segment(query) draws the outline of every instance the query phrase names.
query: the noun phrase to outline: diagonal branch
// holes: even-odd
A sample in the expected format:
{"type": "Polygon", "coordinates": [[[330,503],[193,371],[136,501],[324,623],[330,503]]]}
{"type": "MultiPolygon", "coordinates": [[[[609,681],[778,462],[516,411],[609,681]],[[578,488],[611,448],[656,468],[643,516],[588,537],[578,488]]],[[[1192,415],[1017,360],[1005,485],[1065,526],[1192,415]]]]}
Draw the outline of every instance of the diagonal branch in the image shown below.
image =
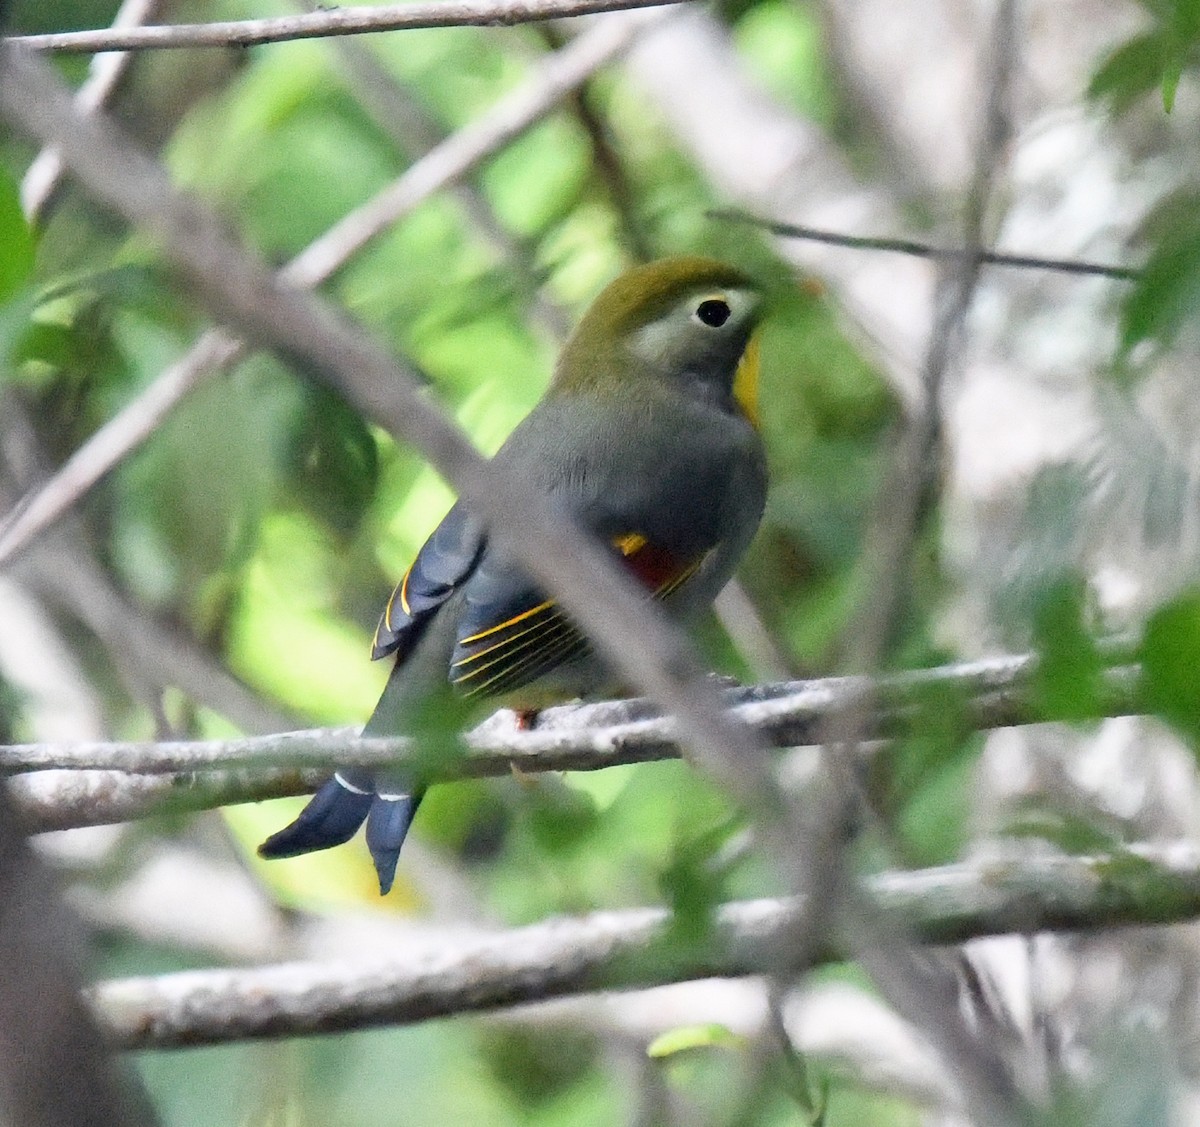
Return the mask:
{"type": "MultiPolygon", "coordinates": [[[[367,244],[438,191],[453,183],[552,111],[567,93],[623,50],[654,15],[619,26],[610,23],[594,28],[545,61],[530,79],[481,116],[426,154],[372,199],[343,218],[295,257],[281,272],[281,279],[292,286],[314,288],[327,280],[367,244]]],[[[37,491],[26,495],[0,522],[0,566],[6,562],[69,509],[106,474],[147,440],[185,397],[208,377],[229,369],[247,354],[247,345],[220,328],[205,332],[188,351],[92,435],[37,491]]]]}
{"type": "Polygon", "coordinates": [[[422,28],[461,26],[506,26],[576,16],[681,3],[686,0],[424,0],[420,2],[369,7],[333,8],[305,14],[240,21],[87,30],[8,37],[8,41],[31,50],[82,53],[206,47],[242,47],[300,39],[422,28]]]}
{"type": "MultiPolygon", "coordinates": [[[[119,1047],[138,1050],[189,1047],[258,1038],[310,1035],[414,1022],[600,990],[625,989],[700,978],[754,974],[777,967],[778,942],[796,929],[803,913],[795,900],[760,900],[729,903],[717,909],[710,941],[690,947],[670,939],[671,914],[656,908],[599,912],[584,917],[559,918],[446,946],[445,942],[398,952],[386,960],[327,963],[294,963],[246,969],[201,970],[101,983],[87,993],[94,1012],[119,1047]]],[[[874,904],[909,921],[914,934],[925,944],[953,944],[985,936],[1053,930],[1086,930],[1195,920],[1200,914],[1200,850],[1191,842],[1164,846],[1134,846],[1122,853],[1092,857],[1039,854],[879,875],[866,882],[874,904]]],[[[819,962],[840,958],[842,952],[826,947],[815,953],[819,962]]]]}

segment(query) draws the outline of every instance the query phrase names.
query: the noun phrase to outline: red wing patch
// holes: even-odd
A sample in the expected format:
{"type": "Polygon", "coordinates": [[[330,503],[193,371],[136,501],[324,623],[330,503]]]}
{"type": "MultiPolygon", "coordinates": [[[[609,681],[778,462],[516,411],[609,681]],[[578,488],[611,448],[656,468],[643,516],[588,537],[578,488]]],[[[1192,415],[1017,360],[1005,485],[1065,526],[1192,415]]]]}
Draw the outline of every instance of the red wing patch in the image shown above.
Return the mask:
{"type": "Polygon", "coordinates": [[[675,555],[651,543],[643,535],[635,533],[616,538],[612,541],[622,554],[625,566],[641,584],[659,598],[664,598],[694,575],[705,557],[690,561],[682,561],[675,555]]]}

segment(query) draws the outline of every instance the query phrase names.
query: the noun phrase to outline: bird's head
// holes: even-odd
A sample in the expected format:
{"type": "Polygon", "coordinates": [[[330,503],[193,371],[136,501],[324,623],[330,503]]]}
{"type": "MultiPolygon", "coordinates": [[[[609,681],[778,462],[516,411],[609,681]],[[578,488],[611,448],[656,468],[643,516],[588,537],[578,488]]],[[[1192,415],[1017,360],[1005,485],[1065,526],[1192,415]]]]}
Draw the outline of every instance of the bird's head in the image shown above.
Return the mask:
{"type": "Polygon", "coordinates": [[[762,312],[762,297],[752,281],[739,270],[713,259],[690,256],[667,258],[630,270],[616,279],[596,298],[565,346],[555,370],[553,392],[634,393],[639,382],[649,380],[671,385],[700,400],[724,403],[734,400],[751,422],[757,424],[758,354],[754,335],[762,312]]]}

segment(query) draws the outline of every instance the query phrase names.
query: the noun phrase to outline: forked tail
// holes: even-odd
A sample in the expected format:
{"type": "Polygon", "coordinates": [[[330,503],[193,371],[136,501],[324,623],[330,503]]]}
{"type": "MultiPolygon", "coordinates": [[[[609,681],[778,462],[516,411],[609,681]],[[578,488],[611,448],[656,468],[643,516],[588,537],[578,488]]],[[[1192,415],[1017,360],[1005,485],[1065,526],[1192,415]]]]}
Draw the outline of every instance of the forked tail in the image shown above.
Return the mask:
{"type": "Polygon", "coordinates": [[[337,773],[320,788],[294,821],[271,836],[258,847],[258,854],[265,859],[288,858],[342,844],[351,839],[365,820],[367,824],[367,842],[378,874],[381,896],[392,888],[400,851],[419,804],[421,795],[377,790],[375,778],[367,771],[349,769],[337,773]]]}

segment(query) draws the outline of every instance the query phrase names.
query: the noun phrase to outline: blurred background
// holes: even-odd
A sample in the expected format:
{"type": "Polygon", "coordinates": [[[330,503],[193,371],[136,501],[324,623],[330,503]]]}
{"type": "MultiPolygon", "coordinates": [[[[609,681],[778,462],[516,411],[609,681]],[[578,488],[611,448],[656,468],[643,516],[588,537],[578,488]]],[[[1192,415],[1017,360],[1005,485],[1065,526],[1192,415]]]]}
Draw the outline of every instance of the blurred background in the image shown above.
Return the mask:
{"type": "MultiPolygon", "coordinates": [[[[802,243],[708,214],[716,206],[847,232],[960,243],[972,200],[982,203],[983,242],[1009,251],[1150,267],[1140,281],[994,268],[984,270],[942,398],[935,473],[884,665],[905,669],[1058,641],[1067,688],[1088,669],[1090,634],[1128,632],[1197,578],[1196,298],[1200,285],[1194,56],[1200,24],[1187,1],[1030,0],[1018,6],[1007,137],[981,197],[976,155],[996,57],[995,4],[925,0],[734,0],[670,12],[538,123],[357,252],[323,289],[408,365],[483,450],[491,453],[540,395],[565,332],[606,281],[635,262],[678,251],[722,256],[763,279],[775,306],[764,343],[763,412],[773,485],[764,524],[735,585],[697,635],[710,666],[747,682],[835,672],[869,588],[862,547],[896,430],[915,408],[935,310],[936,267],[925,259],[802,243]]],[[[7,741],[216,737],[363,721],[387,673],[368,661],[370,636],[389,591],[453,498],[435,472],[333,394],[260,354],[199,384],[72,513],[0,574],[0,737],[7,741]]],[[[263,865],[252,846],[295,814],[300,798],[40,835],[36,841],[95,933],[94,976],[438,946],[471,931],[593,909],[765,895],[776,890],[724,796],[674,761],[575,775],[454,783],[427,796],[391,897],[381,900],[363,847],[263,865]]],[[[386,1030],[135,1058],[167,1125],[780,1124],[810,1121],[784,1068],[759,1049],[773,1037],[761,982],[704,982],[386,1030]]],[[[114,116],[263,255],[281,265],[507,93],[536,82],[546,56],[618,15],[506,29],[444,29],[136,56],[111,103],[114,116]]],[[[67,183],[39,202],[36,239],[21,224],[20,187],[36,151],[0,136],[0,238],[12,250],[0,272],[0,510],[5,510],[182,356],[208,325],[154,250],[67,183]]],[[[880,828],[860,850],[864,869],[1192,836],[1198,799],[1193,752],[1160,723],[1132,720],[904,740],[873,783],[880,828]]],[[[1036,1089],[1058,1067],[1076,1086],[1080,1123],[1189,1122],[1198,1092],[1195,929],[1185,926],[1104,937],[977,942],[970,955],[1015,1030],[1036,1089]]],[[[827,1090],[827,1124],[961,1123],[951,1089],[917,1034],[887,1012],[854,965],[814,973],[784,1006],[788,1033],[827,1090]]],[[[31,33],[108,25],[118,9],[110,0],[13,0],[12,29],[31,33]]],[[[154,3],[153,23],[254,18],[298,11],[274,0],[154,3]]],[[[27,777],[13,789],[32,810],[61,779],[27,777]]],[[[59,55],[55,65],[76,85],[88,76],[87,56],[59,55]]]]}

